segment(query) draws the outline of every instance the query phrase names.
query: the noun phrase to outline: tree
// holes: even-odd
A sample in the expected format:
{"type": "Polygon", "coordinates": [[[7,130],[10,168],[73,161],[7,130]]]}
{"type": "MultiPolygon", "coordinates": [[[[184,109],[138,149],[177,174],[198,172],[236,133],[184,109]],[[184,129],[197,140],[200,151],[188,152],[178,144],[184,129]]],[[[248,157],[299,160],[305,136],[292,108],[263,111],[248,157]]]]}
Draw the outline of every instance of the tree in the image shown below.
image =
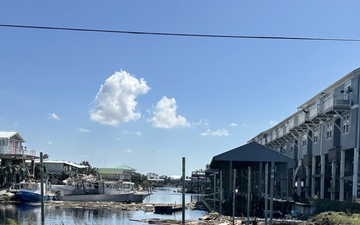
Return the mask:
{"type": "Polygon", "coordinates": [[[87,170],[86,168],[85,173],[88,175],[98,176],[99,172],[98,174],[98,168],[95,168],[91,167],[90,163],[87,161],[83,161],[79,164],[82,165],[87,166],[87,170]]]}
{"type": "Polygon", "coordinates": [[[148,185],[148,181],[146,176],[139,173],[136,173],[134,172],[131,177],[131,182],[133,182],[136,188],[137,187],[147,187],[148,185]]]}
{"type": "Polygon", "coordinates": [[[24,167],[24,166],[15,161],[4,161],[3,165],[1,167],[0,165],[1,186],[5,186],[11,184],[9,183],[19,182],[25,178],[27,177],[27,171],[24,167]]]}

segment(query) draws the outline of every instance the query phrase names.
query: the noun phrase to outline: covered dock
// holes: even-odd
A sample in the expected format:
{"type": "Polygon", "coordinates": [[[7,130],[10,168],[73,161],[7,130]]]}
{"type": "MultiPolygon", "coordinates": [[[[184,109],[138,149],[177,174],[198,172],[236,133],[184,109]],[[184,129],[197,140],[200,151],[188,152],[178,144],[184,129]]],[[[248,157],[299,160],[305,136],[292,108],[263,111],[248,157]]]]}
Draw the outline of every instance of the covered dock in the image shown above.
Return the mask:
{"type": "Polygon", "coordinates": [[[213,191],[212,198],[207,200],[207,203],[216,211],[224,215],[237,216],[251,216],[264,217],[265,208],[272,212],[286,212],[290,210],[291,206],[289,206],[293,192],[293,183],[292,179],[294,160],[290,157],[255,142],[252,142],[213,157],[209,168],[213,170],[212,179],[213,185],[212,189],[213,191]]]}

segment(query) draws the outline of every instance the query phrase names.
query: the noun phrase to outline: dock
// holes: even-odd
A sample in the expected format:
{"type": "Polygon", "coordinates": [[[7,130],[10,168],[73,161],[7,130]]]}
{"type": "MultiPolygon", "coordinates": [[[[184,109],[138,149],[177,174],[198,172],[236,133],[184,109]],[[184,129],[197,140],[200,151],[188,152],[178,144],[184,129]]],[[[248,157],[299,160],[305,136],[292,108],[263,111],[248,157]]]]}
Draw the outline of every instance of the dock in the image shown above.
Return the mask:
{"type": "Polygon", "coordinates": [[[172,214],[174,212],[181,211],[182,209],[182,205],[180,204],[156,204],[158,205],[154,205],[154,213],[159,214],[172,214]]]}

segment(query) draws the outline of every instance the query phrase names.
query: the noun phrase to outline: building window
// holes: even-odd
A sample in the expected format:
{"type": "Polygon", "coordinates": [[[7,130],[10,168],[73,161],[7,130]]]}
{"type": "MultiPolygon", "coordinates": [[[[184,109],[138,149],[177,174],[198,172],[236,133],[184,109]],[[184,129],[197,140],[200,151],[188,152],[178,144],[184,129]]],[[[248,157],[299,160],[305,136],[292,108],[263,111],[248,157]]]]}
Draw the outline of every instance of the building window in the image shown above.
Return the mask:
{"type": "Polygon", "coordinates": [[[318,143],[319,139],[319,131],[318,127],[316,127],[313,132],[313,142],[314,144],[318,143]]]}
{"type": "Polygon", "coordinates": [[[349,114],[348,114],[344,116],[343,119],[343,134],[348,134],[349,132],[349,122],[350,122],[349,118],[349,114]]]}
{"type": "Polygon", "coordinates": [[[327,139],[331,139],[333,134],[333,126],[332,122],[328,122],[326,128],[326,135],[327,139]]]}

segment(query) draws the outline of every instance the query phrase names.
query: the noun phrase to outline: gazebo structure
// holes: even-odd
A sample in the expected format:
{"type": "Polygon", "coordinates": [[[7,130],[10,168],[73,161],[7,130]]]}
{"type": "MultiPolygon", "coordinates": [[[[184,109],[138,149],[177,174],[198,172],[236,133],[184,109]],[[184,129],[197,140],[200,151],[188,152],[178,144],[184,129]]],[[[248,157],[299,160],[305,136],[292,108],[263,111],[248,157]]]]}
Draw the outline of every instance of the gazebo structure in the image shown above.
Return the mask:
{"type": "MultiPolygon", "coordinates": [[[[293,183],[292,179],[294,160],[287,156],[255,142],[252,142],[213,157],[209,168],[213,170],[213,209],[225,215],[242,216],[242,215],[264,217],[265,209],[276,210],[283,212],[289,210],[287,203],[293,193],[293,183]]],[[[272,218],[273,214],[269,217],[272,218]]]]}

